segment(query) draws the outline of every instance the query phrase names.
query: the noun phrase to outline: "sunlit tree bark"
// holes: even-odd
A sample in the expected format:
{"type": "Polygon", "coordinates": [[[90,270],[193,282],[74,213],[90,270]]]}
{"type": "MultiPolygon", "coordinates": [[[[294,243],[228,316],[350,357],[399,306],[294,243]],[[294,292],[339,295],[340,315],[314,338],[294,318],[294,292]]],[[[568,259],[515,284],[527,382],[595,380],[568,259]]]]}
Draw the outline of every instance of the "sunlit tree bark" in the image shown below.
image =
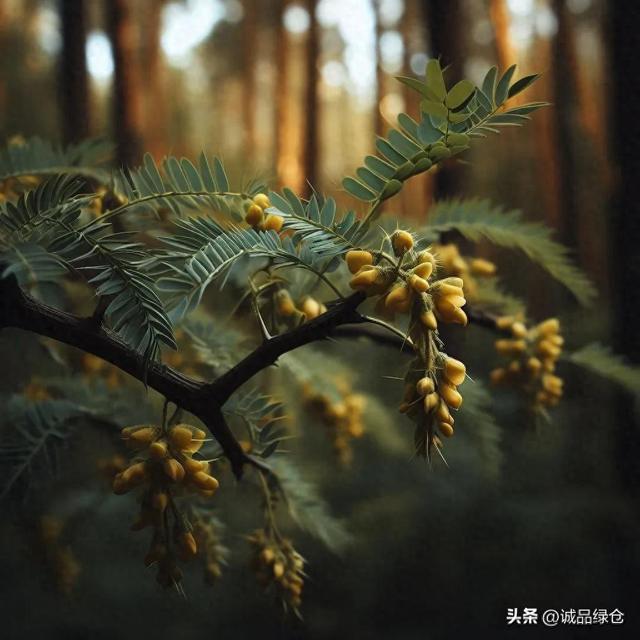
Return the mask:
{"type": "Polygon", "coordinates": [[[317,0],[306,0],[305,5],[309,13],[310,21],[307,37],[306,56],[306,82],[304,120],[304,130],[303,139],[304,143],[303,160],[304,174],[306,182],[302,191],[309,195],[309,183],[317,188],[319,153],[319,129],[320,119],[318,115],[318,82],[319,78],[318,67],[320,50],[319,43],[319,27],[316,16],[317,0]]]}
{"type": "Polygon", "coordinates": [[[138,63],[136,55],[138,36],[132,11],[132,4],[126,0],[110,0],[106,5],[108,27],[114,61],[113,120],[114,135],[117,147],[117,163],[130,165],[139,162],[141,154],[142,128],[142,97],[138,63]]]}
{"type": "Polygon", "coordinates": [[[162,13],[165,0],[151,0],[145,7],[145,20],[143,26],[143,46],[142,51],[144,90],[144,136],[146,148],[157,158],[166,151],[166,139],[167,113],[165,87],[165,72],[162,62],[162,54],[160,41],[162,13]]]}
{"type": "Polygon", "coordinates": [[[258,30],[257,25],[258,19],[257,12],[259,3],[255,0],[244,0],[244,10],[242,26],[243,42],[242,50],[243,62],[242,78],[243,82],[243,121],[245,149],[249,152],[255,149],[256,143],[255,121],[256,107],[256,78],[255,73],[258,30]]]}

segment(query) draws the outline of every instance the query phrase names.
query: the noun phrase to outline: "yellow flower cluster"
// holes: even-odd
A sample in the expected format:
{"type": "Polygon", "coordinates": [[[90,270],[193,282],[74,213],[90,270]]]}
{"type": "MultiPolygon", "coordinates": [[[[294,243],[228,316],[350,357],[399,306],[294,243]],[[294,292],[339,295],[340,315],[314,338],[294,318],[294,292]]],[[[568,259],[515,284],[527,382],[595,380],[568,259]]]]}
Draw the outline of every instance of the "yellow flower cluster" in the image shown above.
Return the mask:
{"type": "Polygon", "coordinates": [[[463,292],[463,280],[457,276],[431,281],[436,267],[436,257],[429,251],[413,252],[413,238],[407,231],[396,231],[390,239],[396,256],[403,262],[397,268],[375,264],[373,254],[367,251],[355,250],[348,252],[345,257],[348,268],[354,275],[350,282],[351,289],[365,291],[368,296],[380,296],[376,306],[376,312],[392,318],[398,313],[403,314],[417,312],[420,321],[428,330],[435,331],[439,321],[467,325],[467,318],[462,308],[466,302],[463,292]]]}
{"type": "Polygon", "coordinates": [[[302,591],[304,583],[304,566],[305,562],[302,556],[296,552],[291,542],[287,539],[275,535],[270,536],[262,529],[257,529],[248,538],[252,548],[251,566],[260,585],[266,588],[271,586],[275,588],[278,597],[295,611],[299,609],[301,602],[302,591]]]}
{"type": "Polygon", "coordinates": [[[489,278],[495,276],[497,269],[496,265],[491,261],[481,258],[476,258],[462,257],[456,244],[451,243],[444,245],[433,245],[431,249],[437,256],[438,262],[438,266],[445,275],[463,278],[465,285],[465,289],[470,300],[475,297],[477,289],[477,278],[489,278]]]}
{"type": "Polygon", "coordinates": [[[114,477],[112,486],[114,493],[121,495],[141,486],[145,487],[139,517],[131,528],[135,531],[149,527],[153,529],[152,543],[145,559],[146,566],[158,565],[157,581],[163,586],[168,587],[179,582],[182,574],[177,565],[176,559],[186,561],[197,554],[197,545],[189,524],[179,513],[173,497],[181,492],[193,492],[206,497],[213,496],[218,488],[218,480],[209,474],[209,465],[207,461],[192,458],[205,442],[205,432],[188,424],[177,424],[167,430],[151,425],[140,425],[122,429],[122,436],[128,446],[139,453],[129,466],[114,477]],[[169,527],[169,516],[174,519],[174,527],[169,527]]]}
{"type": "Polygon", "coordinates": [[[406,385],[403,400],[399,408],[400,412],[407,413],[414,411],[422,411],[436,423],[441,434],[447,438],[452,436],[454,432],[453,426],[455,422],[450,409],[457,410],[462,405],[463,397],[456,388],[464,382],[466,375],[466,368],[464,364],[456,359],[446,356],[439,371],[439,375],[432,375],[426,374],[415,382],[410,382],[406,385]]]}
{"type": "Polygon", "coordinates": [[[328,310],[325,305],[309,295],[305,295],[296,306],[288,290],[284,289],[280,289],[275,296],[275,307],[277,315],[286,320],[293,321],[297,324],[314,319],[328,310]]]}
{"type": "Polygon", "coordinates": [[[511,360],[507,365],[494,369],[491,373],[491,379],[494,384],[511,384],[521,387],[532,396],[534,409],[540,409],[557,405],[563,393],[563,380],[555,374],[556,363],[561,354],[564,340],[560,332],[560,324],[558,319],[554,318],[547,319],[529,330],[523,323],[515,318],[505,316],[496,321],[498,329],[511,332],[512,337],[495,341],[495,347],[499,354],[511,360]]]}
{"type": "Polygon", "coordinates": [[[215,584],[222,574],[222,565],[226,563],[226,558],[228,554],[227,548],[222,544],[216,527],[213,522],[201,519],[197,519],[193,524],[193,534],[197,543],[198,549],[202,551],[204,570],[204,580],[209,586],[215,584]]]}
{"type": "Polygon", "coordinates": [[[365,406],[365,398],[361,394],[357,394],[345,387],[341,388],[342,398],[339,402],[333,402],[329,396],[312,388],[310,384],[306,384],[303,388],[303,401],[306,407],[318,414],[323,423],[327,428],[329,437],[334,451],[340,463],[346,465],[350,464],[353,458],[353,452],[350,441],[354,438],[360,438],[364,432],[364,427],[362,419],[365,406]]]}
{"type": "Polygon", "coordinates": [[[38,538],[43,555],[44,563],[51,575],[56,588],[65,596],[69,596],[77,583],[78,578],[81,572],[81,568],[69,546],[62,546],[60,540],[64,527],[63,521],[55,516],[46,515],[41,518],[38,530],[38,538]]]}
{"type": "Polygon", "coordinates": [[[265,214],[265,210],[271,206],[268,196],[264,193],[260,193],[255,196],[245,212],[245,222],[256,230],[262,230],[267,231],[272,230],[278,233],[281,231],[284,221],[282,216],[275,214],[265,214]]]}

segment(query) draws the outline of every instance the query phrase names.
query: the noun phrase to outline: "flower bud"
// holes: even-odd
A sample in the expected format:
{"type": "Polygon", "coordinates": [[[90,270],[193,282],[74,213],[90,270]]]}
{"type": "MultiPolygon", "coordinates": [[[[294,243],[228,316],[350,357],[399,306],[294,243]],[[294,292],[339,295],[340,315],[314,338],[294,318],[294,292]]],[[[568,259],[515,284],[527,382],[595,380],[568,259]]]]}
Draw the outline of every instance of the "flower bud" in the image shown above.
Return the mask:
{"type": "Polygon", "coordinates": [[[426,279],[425,279],[415,274],[409,275],[408,282],[409,286],[415,291],[419,293],[425,293],[429,288],[429,284],[426,279]]]}
{"type": "Polygon", "coordinates": [[[255,227],[262,223],[264,219],[264,213],[262,208],[256,204],[251,204],[247,210],[245,217],[245,222],[251,226],[251,227],[255,227]]]}
{"type": "Polygon", "coordinates": [[[446,357],[444,364],[444,374],[447,380],[451,382],[454,385],[458,386],[464,382],[466,375],[466,367],[462,362],[454,358],[446,357]]]}
{"type": "Polygon", "coordinates": [[[264,230],[267,231],[272,230],[279,234],[284,224],[284,219],[282,216],[275,214],[269,214],[266,219],[264,225],[264,230]]]}
{"type": "Polygon", "coordinates": [[[364,266],[373,265],[373,256],[369,251],[357,250],[352,250],[346,253],[345,260],[350,273],[355,274],[364,266]]]}
{"type": "Polygon", "coordinates": [[[265,209],[271,206],[270,200],[267,195],[263,193],[259,193],[253,197],[253,202],[258,206],[263,209],[265,209]]]}
{"type": "Polygon", "coordinates": [[[392,247],[395,255],[399,257],[403,255],[413,247],[414,243],[412,235],[408,232],[403,230],[398,230],[392,234],[391,239],[392,247]]]}

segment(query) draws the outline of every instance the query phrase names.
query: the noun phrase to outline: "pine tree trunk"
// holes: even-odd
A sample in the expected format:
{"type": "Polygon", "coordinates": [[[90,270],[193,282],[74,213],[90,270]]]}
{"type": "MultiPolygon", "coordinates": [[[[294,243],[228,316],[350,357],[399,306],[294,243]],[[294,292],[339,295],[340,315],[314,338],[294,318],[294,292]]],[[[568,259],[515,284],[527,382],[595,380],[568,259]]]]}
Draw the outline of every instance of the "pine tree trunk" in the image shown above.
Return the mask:
{"type": "Polygon", "coordinates": [[[86,38],[86,4],[84,0],[60,0],[59,7],[61,25],[62,47],[59,64],[59,100],[63,142],[67,144],[86,138],[90,132],[90,106],[88,80],[85,52],[86,38]]]}
{"type": "Polygon", "coordinates": [[[305,4],[309,13],[310,23],[307,37],[306,58],[306,81],[304,127],[304,159],[303,164],[305,182],[302,189],[304,194],[308,196],[310,192],[310,184],[317,189],[319,145],[318,89],[319,30],[316,14],[317,0],[306,0],[305,4]]]}
{"type": "MultiPolygon", "coordinates": [[[[447,81],[451,85],[463,78],[463,69],[467,54],[465,43],[467,39],[467,34],[462,0],[422,0],[423,16],[426,22],[428,39],[430,40],[432,57],[439,58],[442,66],[452,65],[447,74],[447,81]]],[[[453,161],[441,165],[436,175],[435,195],[438,200],[460,194],[465,172],[463,166],[453,161]]]]}
{"type": "Polygon", "coordinates": [[[490,0],[489,10],[495,37],[495,42],[496,56],[500,72],[504,72],[508,67],[516,62],[516,56],[510,36],[509,31],[510,23],[509,10],[505,0],[490,0]]]}
{"type": "Polygon", "coordinates": [[[136,48],[138,35],[131,9],[131,3],[126,0],[109,0],[106,4],[109,35],[111,42],[114,64],[113,109],[113,121],[114,135],[117,147],[116,158],[119,165],[134,165],[141,160],[142,126],[142,102],[136,48]]]}
{"type": "Polygon", "coordinates": [[[250,154],[255,149],[256,143],[255,127],[256,93],[256,79],[255,74],[257,39],[257,12],[258,8],[256,0],[244,0],[244,14],[242,26],[243,41],[242,45],[243,67],[242,75],[243,79],[243,119],[245,152],[250,154]]]}
{"type": "Polygon", "coordinates": [[[640,120],[637,113],[638,105],[637,98],[640,94],[640,69],[638,53],[640,46],[640,5],[613,2],[608,4],[610,16],[608,33],[611,53],[610,85],[606,88],[610,98],[611,145],[618,176],[613,195],[612,208],[612,279],[616,286],[614,343],[619,351],[626,354],[636,363],[640,363],[640,332],[638,328],[638,313],[640,309],[640,264],[637,259],[640,243],[640,218],[637,214],[640,198],[640,120]]]}
{"type": "Polygon", "coordinates": [[[289,113],[288,55],[288,36],[283,21],[287,0],[276,0],[275,12],[276,16],[275,51],[275,85],[274,90],[275,108],[274,112],[275,120],[275,165],[277,170],[278,186],[281,187],[289,181],[288,169],[289,147],[288,141],[289,113]]]}
{"type": "Polygon", "coordinates": [[[167,117],[165,86],[165,80],[160,42],[161,22],[164,0],[149,0],[146,10],[146,17],[144,26],[142,58],[144,72],[143,76],[145,93],[144,110],[144,136],[147,147],[157,160],[166,151],[167,145],[166,133],[167,117]]]}
{"type": "Polygon", "coordinates": [[[382,34],[382,28],[380,20],[380,0],[372,0],[372,10],[375,21],[375,40],[376,62],[376,94],[374,108],[374,122],[375,134],[378,136],[384,136],[386,126],[381,109],[381,102],[385,94],[385,75],[382,66],[380,42],[382,34]]]}

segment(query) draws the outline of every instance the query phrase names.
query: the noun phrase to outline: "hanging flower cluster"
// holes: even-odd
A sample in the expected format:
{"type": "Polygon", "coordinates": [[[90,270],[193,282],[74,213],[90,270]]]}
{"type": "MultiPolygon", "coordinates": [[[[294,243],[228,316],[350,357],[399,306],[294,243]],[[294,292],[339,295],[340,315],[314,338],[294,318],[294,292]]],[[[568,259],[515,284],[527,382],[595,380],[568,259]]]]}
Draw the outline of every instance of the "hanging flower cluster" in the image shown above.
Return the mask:
{"type": "Polygon", "coordinates": [[[563,380],[555,374],[556,364],[561,354],[564,340],[560,332],[560,324],[558,318],[550,318],[529,329],[518,319],[506,316],[498,319],[496,323],[499,329],[510,332],[512,337],[497,340],[495,346],[498,354],[508,359],[507,363],[491,372],[491,381],[495,384],[507,384],[522,388],[531,398],[534,411],[557,405],[563,393],[563,380]]]}
{"type": "Polygon", "coordinates": [[[302,591],[304,583],[304,559],[294,548],[290,540],[281,536],[275,531],[269,532],[264,529],[258,529],[251,534],[248,539],[252,549],[251,560],[251,567],[255,574],[260,585],[267,589],[272,588],[285,605],[297,612],[302,602],[302,591]]]}
{"type": "Polygon", "coordinates": [[[365,404],[365,398],[360,394],[354,393],[349,386],[339,385],[341,397],[338,401],[334,401],[328,394],[313,388],[308,382],[303,388],[303,403],[305,407],[317,414],[326,427],[329,438],[338,461],[344,465],[350,464],[353,458],[352,439],[359,438],[364,434],[363,415],[365,404]]]}
{"type": "Polygon", "coordinates": [[[115,476],[112,484],[114,493],[120,495],[139,487],[144,488],[139,517],[132,527],[134,532],[151,526],[153,532],[151,545],[144,561],[147,566],[158,565],[157,581],[164,587],[178,584],[183,576],[176,560],[186,561],[196,555],[198,547],[189,522],[178,509],[175,498],[186,493],[194,493],[206,497],[213,497],[218,487],[218,480],[209,473],[209,461],[193,458],[205,441],[206,432],[187,424],[177,424],[167,429],[152,425],[139,425],[122,429],[122,436],[128,446],[138,452],[128,467],[115,476]]]}
{"type": "Polygon", "coordinates": [[[271,230],[277,233],[281,231],[284,222],[284,218],[278,214],[268,213],[265,210],[271,206],[268,196],[263,193],[255,195],[247,208],[245,215],[245,222],[255,230],[260,231],[267,231],[271,230]]]}

